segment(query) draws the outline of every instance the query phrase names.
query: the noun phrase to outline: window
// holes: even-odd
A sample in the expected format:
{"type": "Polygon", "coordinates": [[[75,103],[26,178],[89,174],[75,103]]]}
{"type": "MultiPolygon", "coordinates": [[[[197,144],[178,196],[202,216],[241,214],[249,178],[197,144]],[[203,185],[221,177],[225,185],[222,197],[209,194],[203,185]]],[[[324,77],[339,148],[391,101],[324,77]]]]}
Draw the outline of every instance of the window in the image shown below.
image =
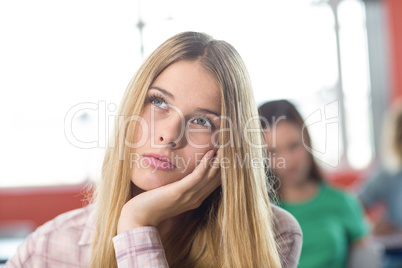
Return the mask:
{"type": "Polygon", "coordinates": [[[367,39],[364,2],[356,0],[349,0],[340,2],[338,10],[339,27],[342,77],[344,97],[344,103],[346,118],[347,159],[353,168],[364,168],[371,162],[373,156],[372,131],[371,124],[372,120],[370,111],[371,105],[367,39]]]}
{"type": "Polygon", "coordinates": [[[111,120],[129,81],[145,57],[167,38],[181,31],[192,30],[206,32],[218,39],[226,40],[238,50],[248,67],[258,103],[279,98],[288,98],[295,102],[308,121],[315,146],[313,153],[331,168],[346,164],[338,159],[348,160],[352,167],[362,168],[370,162],[374,153],[371,145],[370,118],[368,112],[370,108],[367,51],[365,36],[364,9],[362,2],[355,0],[343,0],[338,8],[342,84],[344,99],[339,99],[339,79],[335,22],[331,6],[310,1],[291,0],[281,1],[205,1],[194,7],[194,2],[181,0],[165,1],[122,1],[116,2],[80,1],[58,2],[41,0],[37,1],[1,2],[0,10],[0,34],[5,41],[0,44],[0,70],[2,74],[0,98],[4,101],[1,108],[2,131],[0,135],[2,142],[2,162],[0,187],[57,184],[72,184],[99,177],[104,149],[112,125],[111,120]],[[78,148],[65,135],[65,120],[69,125],[77,141],[87,142],[88,147],[94,142],[95,148],[78,148]],[[343,108],[346,115],[347,121],[338,120],[343,108]],[[141,34],[137,26],[140,20],[145,23],[141,34]],[[77,105],[85,105],[86,109],[77,110],[77,105]]]}

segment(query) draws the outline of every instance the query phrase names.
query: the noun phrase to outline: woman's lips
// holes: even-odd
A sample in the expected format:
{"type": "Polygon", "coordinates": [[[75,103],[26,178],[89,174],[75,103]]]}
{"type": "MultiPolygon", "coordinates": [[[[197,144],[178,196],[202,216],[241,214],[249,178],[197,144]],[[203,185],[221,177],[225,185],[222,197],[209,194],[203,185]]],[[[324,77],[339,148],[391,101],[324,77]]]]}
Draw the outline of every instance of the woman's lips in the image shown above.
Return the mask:
{"type": "Polygon", "coordinates": [[[144,162],[146,163],[150,166],[156,169],[161,170],[172,170],[177,168],[172,162],[170,158],[161,154],[153,153],[149,153],[151,154],[147,154],[143,155],[144,162]]]}

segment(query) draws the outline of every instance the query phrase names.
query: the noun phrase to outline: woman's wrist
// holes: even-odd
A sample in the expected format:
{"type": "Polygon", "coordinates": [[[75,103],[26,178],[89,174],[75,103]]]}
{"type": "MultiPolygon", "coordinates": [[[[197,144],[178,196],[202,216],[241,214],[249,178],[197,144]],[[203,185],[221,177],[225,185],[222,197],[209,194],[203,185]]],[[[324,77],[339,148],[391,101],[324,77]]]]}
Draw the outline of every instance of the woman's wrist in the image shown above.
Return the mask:
{"type": "Polygon", "coordinates": [[[126,204],[122,209],[119,220],[117,230],[117,234],[119,234],[132,229],[147,226],[151,226],[151,224],[149,223],[144,219],[138,215],[132,213],[132,211],[126,207],[128,205],[126,204]]]}

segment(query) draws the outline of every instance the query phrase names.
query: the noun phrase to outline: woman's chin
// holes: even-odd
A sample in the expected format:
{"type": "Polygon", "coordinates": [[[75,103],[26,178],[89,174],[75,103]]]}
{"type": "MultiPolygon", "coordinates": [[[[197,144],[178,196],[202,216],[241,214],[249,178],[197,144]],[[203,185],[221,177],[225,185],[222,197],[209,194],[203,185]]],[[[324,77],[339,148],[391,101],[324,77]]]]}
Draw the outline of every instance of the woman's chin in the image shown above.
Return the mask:
{"type": "Polygon", "coordinates": [[[150,171],[147,171],[143,170],[146,172],[140,171],[142,172],[134,172],[131,179],[135,186],[139,188],[144,191],[147,191],[155,189],[175,182],[183,178],[183,176],[181,176],[173,174],[168,174],[165,172],[158,171],[158,170],[154,172],[150,171]]]}
{"type": "Polygon", "coordinates": [[[299,186],[305,182],[305,180],[301,177],[297,175],[292,175],[294,176],[286,176],[286,177],[282,179],[282,184],[286,186],[292,187],[296,187],[299,186]]]}

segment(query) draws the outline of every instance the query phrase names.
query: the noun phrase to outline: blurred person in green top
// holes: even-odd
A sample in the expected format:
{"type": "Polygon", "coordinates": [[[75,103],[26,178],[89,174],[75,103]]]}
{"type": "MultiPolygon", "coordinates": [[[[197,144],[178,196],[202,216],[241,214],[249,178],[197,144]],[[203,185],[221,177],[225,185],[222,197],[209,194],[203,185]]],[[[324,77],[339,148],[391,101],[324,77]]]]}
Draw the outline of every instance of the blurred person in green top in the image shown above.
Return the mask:
{"type": "Polygon", "coordinates": [[[289,212],[299,221],[303,234],[303,244],[298,268],[346,268],[348,255],[353,247],[363,247],[366,243],[366,235],[368,230],[361,205],[355,197],[331,187],[324,182],[317,164],[312,156],[306,148],[311,148],[311,141],[307,128],[303,128],[304,122],[301,116],[293,104],[285,100],[266,102],[259,109],[266,142],[268,146],[267,156],[269,169],[274,173],[275,182],[278,202],[280,206],[289,212]]]}

